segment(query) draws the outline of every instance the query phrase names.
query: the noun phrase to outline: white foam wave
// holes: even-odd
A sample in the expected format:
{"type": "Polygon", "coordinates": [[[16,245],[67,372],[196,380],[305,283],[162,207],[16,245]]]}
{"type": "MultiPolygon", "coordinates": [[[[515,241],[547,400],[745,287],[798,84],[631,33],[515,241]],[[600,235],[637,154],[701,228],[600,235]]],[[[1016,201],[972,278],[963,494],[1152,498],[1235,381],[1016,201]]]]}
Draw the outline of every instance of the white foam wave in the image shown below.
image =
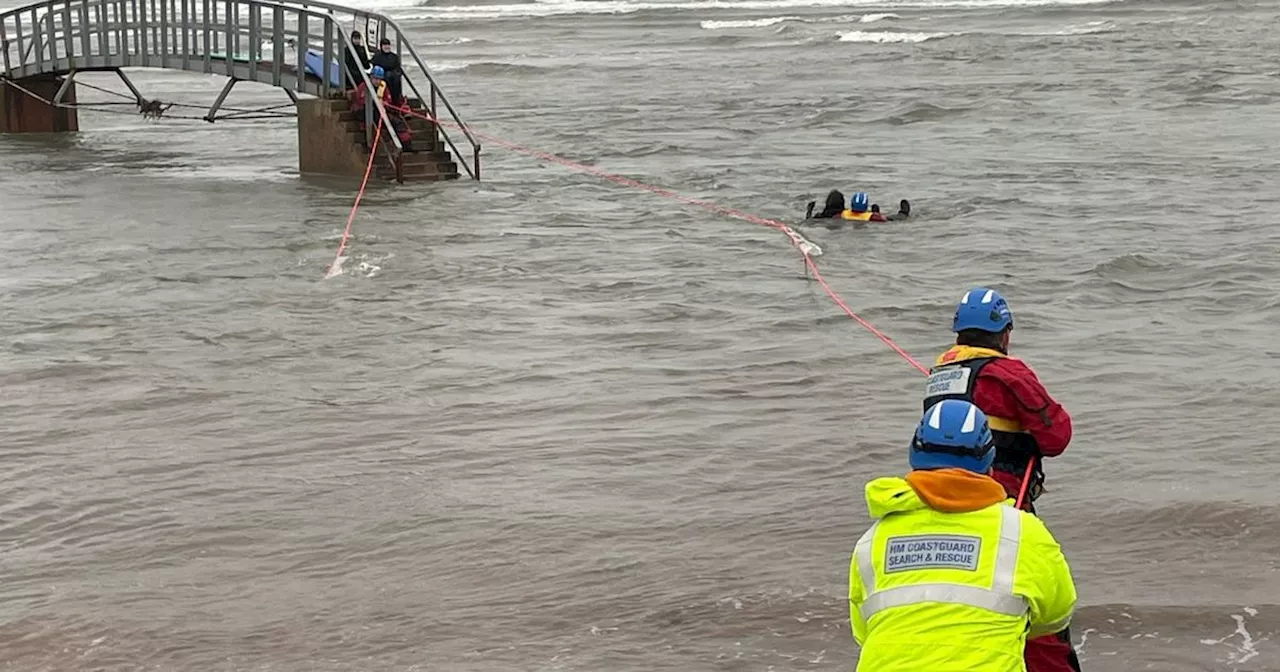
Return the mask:
{"type": "Polygon", "coordinates": [[[705,30],[713,30],[743,28],[753,28],[770,26],[787,21],[800,20],[800,17],[790,16],[783,16],[779,17],[770,17],[757,19],[741,20],[728,20],[720,21],[712,20],[702,21],[699,26],[705,30]]]}
{"type": "Polygon", "coordinates": [[[456,37],[443,40],[431,41],[422,42],[421,46],[444,46],[464,44],[473,42],[474,38],[462,37],[456,37]]]}
{"type": "Polygon", "coordinates": [[[1115,26],[1109,22],[1105,21],[1095,21],[1084,25],[1070,26],[1063,29],[1039,32],[1026,33],[1023,35],[1036,36],[1071,36],[1095,34],[1109,32],[1115,30],[1115,26]]]}
{"type": "MultiPolygon", "coordinates": [[[[885,0],[679,0],[669,2],[610,0],[550,0],[543,2],[512,4],[440,6],[436,7],[414,7],[403,12],[395,11],[396,18],[409,19],[496,19],[601,14],[626,14],[644,11],[744,10],[840,7],[884,7],[885,0]]],[[[1107,4],[1124,0],[901,0],[892,4],[896,8],[1024,8],[1053,6],[1107,4]]],[[[391,0],[397,5],[404,0],[391,0]]]]}
{"type": "Polygon", "coordinates": [[[466,62],[435,61],[428,64],[428,68],[435,73],[449,72],[462,70],[473,64],[466,62]]]}
{"type": "Polygon", "coordinates": [[[883,32],[854,31],[839,34],[839,42],[889,43],[918,43],[933,39],[938,39],[955,35],[955,33],[924,33],[902,32],[883,32]]]}
{"type": "Polygon", "coordinates": [[[707,20],[699,22],[702,29],[709,30],[766,27],[789,21],[804,23],[849,23],[853,22],[868,23],[880,21],[887,19],[900,19],[899,15],[891,13],[875,13],[877,14],[848,15],[829,17],[808,18],[797,16],[768,17],[756,19],[734,20],[707,20]]]}

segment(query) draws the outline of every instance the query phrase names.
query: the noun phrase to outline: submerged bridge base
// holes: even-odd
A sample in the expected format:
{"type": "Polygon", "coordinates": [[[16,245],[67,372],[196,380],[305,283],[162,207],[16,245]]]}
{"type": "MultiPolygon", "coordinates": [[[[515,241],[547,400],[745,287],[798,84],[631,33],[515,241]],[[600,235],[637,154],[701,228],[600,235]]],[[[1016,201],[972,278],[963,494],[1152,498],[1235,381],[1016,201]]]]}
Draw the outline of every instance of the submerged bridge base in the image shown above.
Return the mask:
{"type": "MultiPolygon", "coordinates": [[[[72,107],[59,107],[53,106],[1,81],[0,83],[0,133],[48,133],[75,132],[79,131],[77,110],[72,107]]],[[[14,83],[47,100],[55,100],[72,105],[76,103],[76,91],[74,82],[60,76],[38,76],[16,80],[14,83]]]]}

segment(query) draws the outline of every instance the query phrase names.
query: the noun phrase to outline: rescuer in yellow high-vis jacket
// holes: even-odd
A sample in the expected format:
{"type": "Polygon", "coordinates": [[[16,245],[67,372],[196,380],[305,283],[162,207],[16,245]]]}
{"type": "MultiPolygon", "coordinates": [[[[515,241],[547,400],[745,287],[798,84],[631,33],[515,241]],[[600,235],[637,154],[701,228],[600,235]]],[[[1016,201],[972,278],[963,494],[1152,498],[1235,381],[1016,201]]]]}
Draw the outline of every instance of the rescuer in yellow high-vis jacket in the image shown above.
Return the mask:
{"type": "Polygon", "coordinates": [[[879,478],[866,485],[866,497],[873,524],[856,544],[849,571],[850,614],[854,637],[862,647],[858,672],[1024,672],[1024,640],[1067,628],[1077,599],[1074,583],[1058,543],[1039,519],[1014,507],[1002,486],[987,475],[996,452],[985,415],[975,406],[963,400],[945,400],[927,410],[911,444],[910,463],[913,471],[904,478],[879,478]]]}

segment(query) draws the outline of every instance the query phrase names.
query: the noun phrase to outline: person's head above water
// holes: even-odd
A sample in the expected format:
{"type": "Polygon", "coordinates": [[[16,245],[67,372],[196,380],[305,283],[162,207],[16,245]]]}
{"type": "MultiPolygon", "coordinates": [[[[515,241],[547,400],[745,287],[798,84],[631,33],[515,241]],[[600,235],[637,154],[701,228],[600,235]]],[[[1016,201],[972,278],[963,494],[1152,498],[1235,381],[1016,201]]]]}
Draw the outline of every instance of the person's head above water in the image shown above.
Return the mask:
{"type": "Polygon", "coordinates": [[[910,214],[911,207],[909,201],[905,199],[901,199],[899,206],[899,214],[906,215],[910,214]]]}
{"type": "Polygon", "coordinates": [[[837,215],[845,209],[845,196],[838,190],[834,189],[829,192],[826,198],[823,213],[823,217],[829,217],[837,215]]]}
{"type": "Polygon", "coordinates": [[[953,330],[957,335],[956,344],[991,349],[1007,354],[1013,322],[1012,313],[1005,299],[995,290],[984,287],[975,287],[966,292],[957,306],[953,321],[953,330]]]}
{"type": "Polygon", "coordinates": [[[872,204],[871,207],[871,212],[875,213],[879,213],[881,212],[880,207],[878,204],[872,204]]]}
{"type": "Polygon", "coordinates": [[[849,209],[856,213],[867,212],[869,205],[869,195],[865,192],[856,192],[852,197],[850,201],[849,209]]]}

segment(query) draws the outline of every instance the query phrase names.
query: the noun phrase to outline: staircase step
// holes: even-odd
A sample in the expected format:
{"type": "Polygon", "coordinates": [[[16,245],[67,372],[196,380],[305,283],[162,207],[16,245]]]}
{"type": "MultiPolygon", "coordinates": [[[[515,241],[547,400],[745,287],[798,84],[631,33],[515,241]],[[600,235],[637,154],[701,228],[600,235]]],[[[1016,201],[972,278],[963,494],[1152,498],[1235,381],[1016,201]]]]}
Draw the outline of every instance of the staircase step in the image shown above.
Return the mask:
{"type": "MultiPolygon", "coordinates": [[[[451,180],[458,179],[458,174],[455,172],[443,171],[411,171],[406,169],[403,176],[404,182],[415,182],[432,181],[451,180]]],[[[394,180],[396,177],[395,172],[388,167],[379,169],[376,173],[377,178],[383,180],[394,180]]]]}
{"type": "Polygon", "coordinates": [[[423,164],[410,164],[406,163],[404,166],[404,172],[406,176],[412,175],[435,174],[453,174],[457,173],[457,166],[455,162],[450,161],[446,162],[423,164]]]}
{"type": "MultiPolygon", "coordinates": [[[[421,153],[442,152],[447,151],[445,144],[437,139],[433,139],[428,136],[415,135],[412,139],[413,146],[421,153]]],[[[350,143],[354,146],[362,153],[366,153],[367,149],[365,135],[362,131],[348,134],[350,143]]]]}
{"type": "MultiPolygon", "coordinates": [[[[407,125],[414,135],[415,141],[419,138],[429,139],[437,129],[432,123],[421,120],[410,120],[407,125]]],[[[354,120],[345,120],[340,122],[346,133],[357,133],[361,132],[361,121],[352,119],[354,120]]]]}
{"type": "Polygon", "coordinates": [[[423,151],[416,153],[404,153],[404,163],[406,166],[420,164],[445,163],[452,162],[452,157],[450,153],[446,151],[423,151]]]}

